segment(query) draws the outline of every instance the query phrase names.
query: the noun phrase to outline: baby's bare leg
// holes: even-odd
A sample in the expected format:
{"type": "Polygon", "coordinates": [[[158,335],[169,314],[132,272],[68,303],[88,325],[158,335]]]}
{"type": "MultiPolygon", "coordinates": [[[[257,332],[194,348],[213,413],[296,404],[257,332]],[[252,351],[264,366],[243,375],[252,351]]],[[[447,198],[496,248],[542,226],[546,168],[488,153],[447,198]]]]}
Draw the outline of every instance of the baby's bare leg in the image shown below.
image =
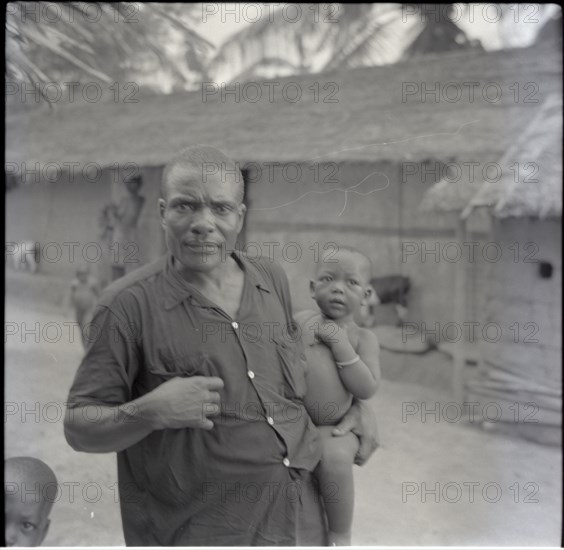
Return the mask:
{"type": "Polygon", "coordinates": [[[352,433],[337,437],[330,435],[335,426],[318,426],[322,436],[323,452],[322,458],[316,472],[320,485],[320,491],[324,501],[329,527],[329,545],[351,545],[351,530],[353,517],[354,499],[353,461],[359,447],[358,438],[352,433]]]}

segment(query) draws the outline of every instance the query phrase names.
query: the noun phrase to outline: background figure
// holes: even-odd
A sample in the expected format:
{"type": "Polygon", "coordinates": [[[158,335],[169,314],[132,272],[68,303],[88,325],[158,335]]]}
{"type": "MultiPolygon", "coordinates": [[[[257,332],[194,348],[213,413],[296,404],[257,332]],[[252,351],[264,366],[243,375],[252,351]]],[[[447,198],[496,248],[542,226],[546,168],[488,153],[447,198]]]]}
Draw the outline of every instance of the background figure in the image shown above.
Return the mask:
{"type": "Polygon", "coordinates": [[[98,264],[98,278],[102,289],[106,287],[112,280],[112,269],[114,254],[114,249],[113,245],[114,239],[114,232],[117,221],[117,206],[111,202],[103,208],[100,214],[99,221],[99,225],[100,231],[99,236],[99,240],[102,251],[102,255],[101,260],[98,264]]]}
{"type": "Polygon", "coordinates": [[[28,241],[21,241],[17,243],[17,250],[13,257],[13,266],[16,271],[28,271],[32,273],[36,273],[38,269],[40,253],[40,246],[38,242],[28,241]]]}
{"type": "Polygon", "coordinates": [[[112,250],[113,257],[112,270],[112,280],[116,280],[132,269],[138,267],[139,255],[139,250],[137,234],[137,225],[145,200],[139,193],[142,183],[142,179],[140,175],[136,175],[124,182],[128,194],[122,199],[117,207],[115,229],[113,237],[112,250]]]}
{"type": "Polygon", "coordinates": [[[70,301],[75,312],[76,319],[80,328],[83,346],[86,347],[87,340],[85,332],[87,327],[91,320],[100,292],[99,284],[97,279],[89,274],[89,270],[85,266],[76,270],[76,278],[71,282],[70,297],[70,301]]]}
{"type": "Polygon", "coordinates": [[[58,490],[56,477],[52,470],[43,461],[30,457],[15,457],[5,460],[5,481],[4,485],[5,497],[5,539],[7,547],[16,546],[28,547],[41,545],[48,531],[50,523],[49,516],[53,503],[57,497],[58,490]]]}

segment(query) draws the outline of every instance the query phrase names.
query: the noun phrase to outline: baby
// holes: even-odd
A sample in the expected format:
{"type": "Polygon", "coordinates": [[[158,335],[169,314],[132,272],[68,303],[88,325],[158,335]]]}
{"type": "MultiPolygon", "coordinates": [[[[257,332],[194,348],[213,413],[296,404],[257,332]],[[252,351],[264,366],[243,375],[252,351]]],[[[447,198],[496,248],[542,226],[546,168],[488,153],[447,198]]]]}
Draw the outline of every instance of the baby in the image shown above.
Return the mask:
{"type": "Polygon", "coordinates": [[[50,524],[49,516],[57,491],[57,480],[51,469],[43,461],[30,457],[16,457],[5,460],[5,538],[7,546],[40,546],[45,538],[50,524]]]}
{"type": "Polygon", "coordinates": [[[319,307],[320,312],[308,311],[300,312],[295,317],[301,328],[307,363],[307,394],[304,401],[310,415],[321,432],[323,451],[322,459],[316,471],[328,520],[330,545],[350,545],[354,500],[353,464],[359,445],[357,437],[351,432],[341,437],[332,437],[332,431],[352,405],[353,398],[368,399],[376,392],[380,380],[379,345],[374,333],[357,325],[354,320],[361,307],[370,297],[371,262],[367,257],[352,247],[340,247],[336,253],[332,251],[324,255],[317,267],[315,277],[310,283],[311,295],[319,307]]]}

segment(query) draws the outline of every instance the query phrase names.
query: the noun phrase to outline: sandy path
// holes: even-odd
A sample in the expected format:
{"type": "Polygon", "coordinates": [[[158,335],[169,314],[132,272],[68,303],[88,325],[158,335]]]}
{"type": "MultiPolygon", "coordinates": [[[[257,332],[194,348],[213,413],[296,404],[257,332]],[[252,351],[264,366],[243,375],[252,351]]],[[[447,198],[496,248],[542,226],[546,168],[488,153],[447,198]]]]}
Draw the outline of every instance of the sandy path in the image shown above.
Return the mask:
{"type": "MultiPolygon", "coordinates": [[[[448,393],[439,384],[434,388],[399,381],[396,375],[393,382],[385,379],[375,401],[383,445],[367,466],[355,469],[357,494],[353,543],[364,545],[560,545],[561,453],[558,449],[483,431],[463,422],[449,422],[441,414],[437,423],[431,413],[423,422],[419,413],[402,419],[402,403],[414,403],[413,407],[449,401],[448,393]],[[439,484],[438,503],[433,493],[421,494],[422,482],[430,492],[439,484]],[[474,485],[474,500],[470,502],[470,484],[474,485]],[[485,498],[482,490],[490,482],[485,498]]],[[[69,343],[68,330],[62,323],[68,320],[58,310],[36,312],[27,306],[8,300],[6,308],[6,322],[10,335],[6,336],[5,385],[5,447],[7,456],[31,455],[45,460],[57,474],[62,491],[52,513],[52,526],[44,544],[54,546],[123,545],[116,481],[115,457],[111,454],[95,455],[74,452],[65,442],[62,427],[63,404],[82,353],[80,342],[69,343]],[[33,330],[38,322],[40,331],[38,343],[33,333],[23,334],[22,329],[33,330]]],[[[413,371],[422,361],[415,356],[400,356],[405,369],[413,371]]],[[[397,357],[383,354],[384,373],[387,361],[398,361],[397,357]]],[[[448,369],[448,361],[443,357],[444,367],[448,369]]]]}

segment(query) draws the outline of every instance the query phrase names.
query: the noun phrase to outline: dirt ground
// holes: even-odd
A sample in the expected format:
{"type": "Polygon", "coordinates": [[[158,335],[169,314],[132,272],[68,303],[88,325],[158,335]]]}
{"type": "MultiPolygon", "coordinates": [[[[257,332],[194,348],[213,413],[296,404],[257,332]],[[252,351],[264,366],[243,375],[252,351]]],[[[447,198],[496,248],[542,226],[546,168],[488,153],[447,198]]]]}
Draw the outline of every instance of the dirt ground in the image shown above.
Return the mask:
{"type": "MultiPolygon", "coordinates": [[[[377,411],[382,445],[368,464],[361,468],[355,467],[356,493],[353,544],[360,545],[559,546],[561,534],[562,461],[561,450],[481,429],[478,424],[483,412],[477,409],[474,423],[456,419],[456,410],[447,411],[444,406],[451,400],[449,389],[450,359],[437,351],[421,356],[382,352],[384,380],[374,402],[377,411]],[[438,403],[438,418],[430,411],[438,403]]],[[[115,455],[111,454],[87,454],[74,452],[64,440],[62,420],[63,404],[82,353],[78,336],[69,344],[68,329],[63,323],[73,320],[61,310],[53,306],[40,309],[8,294],[5,315],[5,456],[31,455],[46,461],[56,473],[61,491],[52,513],[52,525],[44,545],[55,546],[115,546],[124,544],[121,528],[115,455]],[[40,330],[39,338],[32,334],[37,322],[40,330]]]]}

